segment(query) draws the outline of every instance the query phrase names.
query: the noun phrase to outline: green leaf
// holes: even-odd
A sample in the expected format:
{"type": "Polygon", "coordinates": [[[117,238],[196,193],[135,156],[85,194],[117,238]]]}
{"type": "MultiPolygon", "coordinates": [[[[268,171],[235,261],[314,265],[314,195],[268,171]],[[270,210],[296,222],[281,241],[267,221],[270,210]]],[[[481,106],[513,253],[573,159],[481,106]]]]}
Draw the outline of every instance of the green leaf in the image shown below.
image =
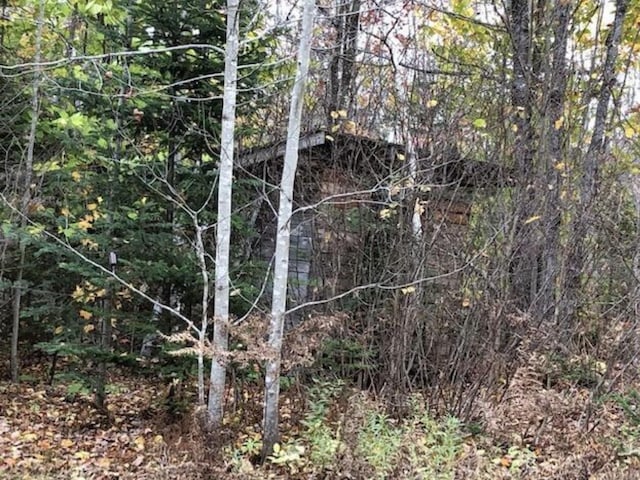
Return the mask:
{"type": "Polygon", "coordinates": [[[480,118],[473,120],[473,126],[479,129],[483,129],[486,128],[487,124],[485,119],[481,118],[480,118]]]}

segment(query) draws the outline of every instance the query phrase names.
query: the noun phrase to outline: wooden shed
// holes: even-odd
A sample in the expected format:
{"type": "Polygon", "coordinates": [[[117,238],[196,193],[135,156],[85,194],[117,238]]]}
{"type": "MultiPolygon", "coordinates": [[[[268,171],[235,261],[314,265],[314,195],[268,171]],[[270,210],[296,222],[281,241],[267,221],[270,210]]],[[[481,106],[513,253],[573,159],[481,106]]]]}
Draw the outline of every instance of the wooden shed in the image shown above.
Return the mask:
{"type": "MultiPolygon", "coordinates": [[[[373,224],[384,219],[384,209],[412,209],[416,201],[420,206],[420,217],[425,230],[438,228],[438,239],[430,246],[433,250],[429,266],[435,273],[457,267],[456,262],[472,210],[473,191],[497,183],[502,173],[495,165],[465,159],[453,152],[444,158],[418,153],[411,174],[404,147],[398,144],[356,135],[316,131],[303,136],[300,141],[298,174],[296,179],[293,214],[291,227],[289,308],[309,301],[328,297],[352,288],[358,280],[352,275],[366,258],[373,224]]],[[[277,203],[277,193],[285,147],[285,140],[240,154],[237,162],[239,169],[264,179],[266,184],[275,187],[265,193],[267,204],[257,216],[256,229],[260,234],[258,251],[264,260],[269,261],[274,253],[276,220],[273,208],[277,203]]]]}

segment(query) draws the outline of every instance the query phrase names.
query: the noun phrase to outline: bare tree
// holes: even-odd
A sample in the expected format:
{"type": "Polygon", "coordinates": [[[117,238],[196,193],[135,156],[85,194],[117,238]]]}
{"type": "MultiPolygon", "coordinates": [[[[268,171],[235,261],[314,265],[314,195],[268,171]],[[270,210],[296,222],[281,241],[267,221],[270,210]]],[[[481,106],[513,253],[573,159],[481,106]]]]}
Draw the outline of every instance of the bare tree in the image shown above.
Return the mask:
{"type": "Polygon", "coordinates": [[[280,189],[276,242],[273,289],[269,337],[270,356],[266,361],[263,449],[263,459],[272,453],[274,444],[278,441],[279,433],[278,427],[279,389],[284,321],[286,307],[289,261],[290,236],[294,183],[297,167],[300,132],[305,83],[307,81],[315,4],[314,0],[305,0],[302,18],[302,27],[299,45],[297,74],[292,88],[284,163],[280,189]]]}
{"type": "MultiPolygon", "coordinates": [[[[23,167],[23,174],[22,197],[20,201],[20,210],[21,214],[20,226],[24,229],[27,225],[27,216],[29,204],[32,199],[31,187],[33,174],[34,153],[37,129],[39,119],[41,70],[42,36],[44,25],[44,18],[45,4],[44,0],[40,0],[37,21],[35,44],[34,64],[36,65],[32,85],[31,114],[31,121],[25,160],[23,167]]],[[[19,369],[18,346],[20,323],[21,305],[23,290],[23,277],[25,264],[26,246],[26,240],[21,238],[19,249],[19,264],[14,285],[13,308],[13,317],[11,343],[11,376],[13,381],[17,383],[19,376],[19,369]]]]}
{"type": "Polygon", "coordinates": [[[619,48],[623,37],[623,25],[629,4],[628,0],[615,0],[616,8],[614,20],[605,42],[606,54],[597,97],[597,103],[591,140],[584,158],[584,170],[573,235],[575,243],[568,260],[566,284],[567,299],[565,304],[566,316],[569,318],[577,312],[580,300],[581,282],[588,267],[587,255],[589,237],[592,232],[591,219],[589,213],[594,204],[600,179],[599,164],[608,147],[605,134],[613,88],[616,82],[616,63],[618,59],[619,48]]]}
{"type": "MultiPolygon", "coordinates": [[[[210,391],[208,405],[208,420],[210,427],[218,426],[222,423],[226,377],[226,367],[223,359],[216,358],[216,353],[227,351],[228,347],[229,293],[229,267],[231,224],[231,210],[236,106],[239,40],[239,0],[227,0],[227,28],[225,54],[225,68],[223,102],[221,141],[221,152],[219,173],[215,278],[214,323],[213,346],[214,350],[210,379],[210,391]]],[[[203,312],[207,312],[207,304],[202,306],[203,312]]]]}

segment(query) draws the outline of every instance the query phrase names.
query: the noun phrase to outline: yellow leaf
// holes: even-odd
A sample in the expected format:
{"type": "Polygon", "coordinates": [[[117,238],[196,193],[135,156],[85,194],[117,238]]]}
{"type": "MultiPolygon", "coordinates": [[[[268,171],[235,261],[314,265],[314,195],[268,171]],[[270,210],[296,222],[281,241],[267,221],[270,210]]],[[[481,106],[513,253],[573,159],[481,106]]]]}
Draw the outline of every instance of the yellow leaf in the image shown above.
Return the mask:
{"type": "Polygon", "coordinates": [[[68,208],[67,207],[63,207],[61,210],[61,215],[65,217],[69,217],[70,216],[70,212],[68,208]]]}
{"type": "Polygon", "coordinates": [[[525,226],[526,225],[536,221],[540,219],[542,217],[539,215],[535,215],[537,216],[533,216],[524,221],[525,226]]]}
{"type": "Polygon", "coordinates": [[[281,448],[279,443],[275,443],[273,446],[273,450],[274,454],[278,454],[280,452],[281,448]]]}
{"type": "Polygon", "coordinates": [[[562,115],[561,117],[557,119],[554,123],[554,126],[556,130],[557,130],[561,129],[564,123],[564,118],[562,115]]]}
{"type": "Polygon", "coordinates": [[[68,439],[63,439],[62,441],[61,439],[60,445],[64,448],[69,448],[73,446],[74,444],[74,442],[72,440],[68,439]]]}
{"type": "Polygon", "coordinates": [[[90,250],[97,250],[99,246],[98,243],[97,243],[92,240],[88,238],[84,238],[82,239],[81,240],[81,244],[86,247],[90,250]]]}
{"type": "Polygon", "coordinates": [[[131,299],[132,297],[131,291],[130,290],[125,288],[121,291],[117,293],[117,295],[124,299],[131,299]]]}
{"type": "Polygon", "coordinates": [[[518,128],[517,124],[513,124],[511,125],[511,129],[514,133],[517,132],[518,132],[518,128]]]}
{"type": "Polygon", "coordinates": [[[389,209],[382,209],[379,214],[380,218],[385,219],[389,218],[392,214],[392,211],[389,209]]]}
{"type": "Polygon", "coordinates": [[[144,437],[140,436],[134,440],[135,449],[139,451],[141,451],[145,449],[145,441],[144,437]]]}
{"type": "Polygon", "coordinates": [[[438,105],[438,101],[434,99],[427,101],[427,108],[432,108],[438,105]]]}
{"type": "Polygon", "coordinates": [[[77,451],[79,452],[75,452],[73,456],[78,459],[83,460],[85,460],[91,457],[91,455],[89,452],[85,451],[77,451]]]}
{"type": "Polygon", "coordinates": [[[79,315],[82,319],[87,320],[91,319],[93,315],[92,313],[82,309],[79,311],[79,315]]]}
{"type": "Polygon", "coordinates": [[[404,161],[406,157],[405,156],[405,155],[401,153],[397,153],[396,156],[398,160],[403,161],[404,161]]]}
{"type": "Polygon", "coordinates": [[[334,138],[333,137],[329,135],[325,135],[325,139],[328,141],[333,142],[334,140],[334,138]]]}
{"type": "Polygon", "coordinates": [[[336,113],[342,118],[346,118],[347,116],[347,111],[343,109],[341,110],[340,110],[336,113]]]}
{"type": "Polygon", "coordinates": [[[356,124],[354,121],[350,120],[346,121],[345,120],[344,127],[346,132],[348,133],[352,133],[352,134],[356,132],[356,124]]]}
{"type": "Polygon", "coordinates": [[[84,297],[85,293],[81,286],[77,284],[74,291],[71,296],[76,301],[81,301],[84,297]]]}
{"type": "Polygon", "coordinates": [[[54,333],[56,335],[60,335],[62,332],[63,334],[64,328],[61,326],[59,326],[55,328],[54,333]]]}
{"type": "Polygon", "coordinates": [[[157,445],[161,444],[165,441],[164,440],[162,435],[156,435],[153,439],[153,443],[157,445]]]}
{"type": "Polygon", "coordinates": [[[95,203],[90,203],[87,205],[87,209],[90,211],[92,211],[96,210],[98,205],[95,203]]]}
{"type": "Polygon", "coordinates": [[[332,111],[331,110],[330,115],[332,119],[337,119],[339,116],[338,112],[334,111],[332,111]]]}
{"type": "Polygon", "coordinates": [[[84,231],[87,231],[92,225],[90,221],[86,220],[86,216],[85,219],[82,220],[77,223],[78,228],[79,228],[84,231]]]}
{"type": "Polygon", "coordinates": [[[83,329],[85,333],[89,333],[95,330],[95,326],[92,324],[86,324],[83,329]]]}
{"type": "Polygon", "coordinates": [[[567,165],[563,162],[559,162],[554,165],[554,169],[558,171],[562,171],[565,170],[566,166],[567,165]]]}
{"type": "Polygon", "coordinates": [[[77,171],[73,171],[71,174],[72,179],[76,182],[78,182],[81,178],[82,177],[80,173],[77,171]]]}
{"type": "Polygon", "coordinates": [[[635,129],[629,125],[625,125],[624,130],[624,136],[628,139],[630,139],[634,137],[635,133],[635,129]]]}
{"type": "Polygon", "coordinates": [[[463,308],[467,308],[471,306],[471,302],[469,298],[464,298],[462,302],[462,306],[463,308]]]}
{"type": "Polygon", "coordinates": [[[407,295],[415,292],[416,288],[412,285],[401,289],[401,293],[407,295]]]}

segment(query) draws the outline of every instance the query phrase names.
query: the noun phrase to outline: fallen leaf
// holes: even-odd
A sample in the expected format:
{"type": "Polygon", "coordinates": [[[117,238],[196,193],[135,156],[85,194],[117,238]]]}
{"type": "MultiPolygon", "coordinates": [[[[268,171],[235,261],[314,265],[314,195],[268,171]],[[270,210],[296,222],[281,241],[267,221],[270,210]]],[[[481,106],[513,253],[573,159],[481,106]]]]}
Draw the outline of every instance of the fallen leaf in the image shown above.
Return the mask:
{"type": "Polygon", "coordinates": [[[91,455],[89,452],[85,451],[77,451],[79,452],[75,452],[73,456],[78,459],[83,460],[89,459],[91,455]]]}
{"type": "Polygon", "coordinates": [[[145,449],[145,441],[144,437],[140,436],[134,440],[134,442],[136,450],[141,451],[145,449]]]}
{"type": "Polygon", "coordinates": [[[22,435],[22,440],[26,442],[31,442],[35,441],[38,437],[38,435],[34,433],[26,433],[22,435]]]}
{"type": "Polygon", "coordinates": [[[60,443],[60,445],[64,448],[69,448],[73,446],[74,444],[74,442],[72,440],[68,439],[63,439],[60,443]]]}

